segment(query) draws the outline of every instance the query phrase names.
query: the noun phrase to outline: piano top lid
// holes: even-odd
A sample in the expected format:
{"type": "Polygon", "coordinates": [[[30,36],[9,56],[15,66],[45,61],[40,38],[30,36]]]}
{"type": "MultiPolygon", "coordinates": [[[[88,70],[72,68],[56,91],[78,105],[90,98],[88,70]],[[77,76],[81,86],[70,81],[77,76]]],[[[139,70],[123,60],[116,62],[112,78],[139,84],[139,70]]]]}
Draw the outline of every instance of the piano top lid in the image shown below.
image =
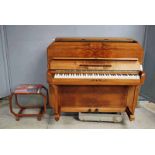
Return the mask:
{"type": "Polygon", "coordinates": [[[133,43],[137,43],[137,41],[130,38],[115,38],[109,37],[111,38],[97,37],[92,38],[94,37],[83,37],[85,38],[77,37],[69,37],[67,38],[55,38],[55,42],[118,42],[133,43]]]}
{"type": "Polygon", "coordinates": [[[54,58],[62,57],[64,58],[65,57],[70,58],[68,57],[75,58],[117,58],[121,59],[128,58],[137,58],[142,65],[143,59],[143,49],[141,45],[136,41],[132,39],[126,38],[84,38],[80,37],[74,38],[75,37],[71,38],[57,38],[49,45],[47,49],[47,53],[48,61],[49,61],[54,58]]]}

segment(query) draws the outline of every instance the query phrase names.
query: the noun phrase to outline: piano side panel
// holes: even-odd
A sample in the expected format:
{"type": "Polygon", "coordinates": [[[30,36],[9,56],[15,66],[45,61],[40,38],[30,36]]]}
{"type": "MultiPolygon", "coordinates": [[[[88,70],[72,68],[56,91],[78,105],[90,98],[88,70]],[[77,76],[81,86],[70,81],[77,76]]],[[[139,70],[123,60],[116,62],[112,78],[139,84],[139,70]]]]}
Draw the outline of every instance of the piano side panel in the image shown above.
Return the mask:
{"type": "MultiPolygon", "coordinates": [[[[82,108],[88,108],[86,107],[93,108],[108,108],[115,109],[124,108],[125,110],[126,104],[127,95],[128,91],[128,87],[126,86],[59,86],[60,104],[60,105],[62,108],[62,109],[66,107],[69,108],[76,108],[80,107],[82,111],[82,108]]],[[[110,111],[113,112],[113,110],[110,111]]]]}

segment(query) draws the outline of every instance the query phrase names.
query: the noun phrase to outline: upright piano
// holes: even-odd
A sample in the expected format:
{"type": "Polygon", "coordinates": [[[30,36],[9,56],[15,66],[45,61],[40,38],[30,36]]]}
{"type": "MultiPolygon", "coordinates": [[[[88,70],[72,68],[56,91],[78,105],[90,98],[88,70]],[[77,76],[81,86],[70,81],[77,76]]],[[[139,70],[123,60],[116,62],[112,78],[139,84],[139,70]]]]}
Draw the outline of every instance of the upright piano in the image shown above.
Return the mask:
{"type": "Polygon", "coordinates": [[[49,85],[49,92],[50,106],[53,108],[55,120],[59,120],[61,112],[96,112],[117,113],[126,112],[130,120],[135,120],[134,114],[139,92],[140,86],[144,83],[145,75],[143,71],[142,65],[143,61],[143,49],[140,44],[136,41],[131,39],[125,38],[56,38],[49,46],[47,50],[48,68],[47,74],[47,78],[49,85]]]}

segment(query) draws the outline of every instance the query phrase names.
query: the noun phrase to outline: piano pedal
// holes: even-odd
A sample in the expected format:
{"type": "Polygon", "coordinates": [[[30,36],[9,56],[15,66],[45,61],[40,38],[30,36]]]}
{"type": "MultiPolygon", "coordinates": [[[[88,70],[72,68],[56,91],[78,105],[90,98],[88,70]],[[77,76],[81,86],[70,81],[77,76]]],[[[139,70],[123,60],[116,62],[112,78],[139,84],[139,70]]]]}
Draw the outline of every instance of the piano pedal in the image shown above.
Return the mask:
{"type": "Polygon", "coordinates": [[[85,121],[100,122],[111,122],[118,123],[122,122],[123,118],[122,113],[96,113],[82,112],[83,113],[79,112],[78,118],[80,119],[78,120],[85,121]]]}

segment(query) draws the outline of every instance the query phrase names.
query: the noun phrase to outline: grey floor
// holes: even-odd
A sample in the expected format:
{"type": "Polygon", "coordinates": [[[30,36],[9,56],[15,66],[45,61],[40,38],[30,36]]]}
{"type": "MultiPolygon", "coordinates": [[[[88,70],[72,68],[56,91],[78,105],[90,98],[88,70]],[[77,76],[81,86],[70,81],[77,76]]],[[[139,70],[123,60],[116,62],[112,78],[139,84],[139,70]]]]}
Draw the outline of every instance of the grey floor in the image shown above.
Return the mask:
{"type": "Polygon", "coordinates": [[[57,122],[54,120],[51,109],[48,109],[46,114],[44,116],[41,121],[38,121],[35,117],[33,118],[21,118],[20,121],[16,121],[13,115],[9,113],[8,100],[4,100],[6,101],[0,101],[0,128],[3,129],[16,129],[14,128],[21,129],[72,129],[100,129],[126,129],[151,128],[155,128],[155,104],[147,101],[140,101],[136,109],[135,115],[136,117],[135,121],[130,122],[126,114],[124,112],[123,115],[123,121],[120,123],[98,122],[86,122],[80,121],[78,120],[76,115],[65,115],[61,116],[60,120],[57,122]]]}

